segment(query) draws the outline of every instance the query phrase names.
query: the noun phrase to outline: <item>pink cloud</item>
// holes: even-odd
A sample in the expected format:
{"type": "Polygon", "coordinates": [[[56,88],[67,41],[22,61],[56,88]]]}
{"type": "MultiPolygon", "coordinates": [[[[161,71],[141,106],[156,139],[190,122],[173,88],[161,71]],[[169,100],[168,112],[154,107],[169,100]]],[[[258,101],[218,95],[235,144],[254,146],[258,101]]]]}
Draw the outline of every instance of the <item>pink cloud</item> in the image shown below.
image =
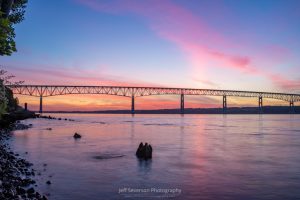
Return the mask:
{"type": "Polygon", "coordinates": [[[233,49],[239,45],[234,42],[232,42],[208,25],[200,18],[182,6],[169,0],[152,0],[150,1],[146,0],[142,1],[136,0],[114,0],[108,1],[86,0],[75,0],[78,2],[100,12],[107,12],[119,15],[126,13],[132,13],[144,17],[156,34],[178,46],[186,55],[188,59],[197,70],[201,70],[201,74],[205,77],[205,71],[208,63],[214,62],[214,66],[216,66],[258,76],[262,76],[271,81],[275,85],[282,89],[290,89],[300,88],[297,80],[289,80],[282,75],[278,76],[262,68],[258,68],[253,62],[253,57],[261,59],[260,54],[272,61],[281,61],[287,58],[290,54],[288,49],[275,45],[271,45],[257,55],[236,55],[225,51],[228,49],[233,49]]]}
{"type": "Polygon", "coordinates": [[[130,80],[125,78],[101,72],[101,68],[87,69],[75,68],[71,68],[64,66],[33,65],[27,66],[22,65],[22,68],[17,64],[7,66],[3,68],[11,74],[15,74],[16,78],[21,77],[25,84],[34,84],[67,85],[100,85],[133,86],[159,86],[161,85],[146,82],[138,79],[134,80],[130,80]]]}
{"type": "Polygon", "coordinates": [[[201,76],[200,78],[205,79],[205,73],[210,63],[218,67],[233,70],[237,70],[243,73],[258,75],[262,75],[258,69],[253,66],[251,57],[246,55],[235,55],[224,51],[224,49],[234,49],[237,45],[229,41],[224,37],[205,23],[202,19],[183,7],[171,1],[167,0],[162,1],[158,0],[151,1],[125,0],[97,1],[98,0],[75,0],[78,2],[96,11],[112,13],[118,15],[129,13],[141,16],[146,20],[154,32],[159,36],[173,43],[183,51],[193,67],[193,71],[200,72],[201,76]]]}
{"type": "Polygon", "coordinates": [[[233,55],[222,52],[217,48],[230,47],[234,47],[236,44],[231,44],[223,37],[210,27],[203,21],[184,8],[168,0],[161,1],[157,0],[152,1],[118,0],[106,1],[106,2],[94,0],[76,0],[79,2],[95,10],[103,12],[108,12],[116,14],[120,14],[128,12],[143,16],[149,23],[151,28],[160,36],[174,43],[182,49],[182,50],[194,55],[189,57],[197,67],[205,67],[204,62],[199,62],[199,60],[208,59],[218,59],[224,63],[225,62],[227,67],[236,67],[245,66],[250,63],[250,58],[245,56],[233,55]],[[223,59],[219,59],[221,54],[223,59]]]}
{"type": "Polygon", "coordinates": [[[293,80],[287,79],[281,75],[279,74],[270,74],[268,75],[274,84],[280,88],[286,90],[294,91],[296,87],[297,88],[300,88],[300,79],[296,80],[293,80]]]}
{"type": "Polygon", "coordinates": [[[244,56],[226,55],[226,54],[219,52],[209,52],[211,55],[221,60],[223,60],[233,67],[245,70],[255,71],[254,68],[249,67],[251,62],[250,58],[245,56],[244,56]]]}
{"type": "Polygon", "coordinates": [[[210,88],[219,88],[219,85],[216,83],[210,80],[202,79],[194,78],[194,81],[199,82],[202,84],[204,84],[204,85],[209,87],[210,88]]]}

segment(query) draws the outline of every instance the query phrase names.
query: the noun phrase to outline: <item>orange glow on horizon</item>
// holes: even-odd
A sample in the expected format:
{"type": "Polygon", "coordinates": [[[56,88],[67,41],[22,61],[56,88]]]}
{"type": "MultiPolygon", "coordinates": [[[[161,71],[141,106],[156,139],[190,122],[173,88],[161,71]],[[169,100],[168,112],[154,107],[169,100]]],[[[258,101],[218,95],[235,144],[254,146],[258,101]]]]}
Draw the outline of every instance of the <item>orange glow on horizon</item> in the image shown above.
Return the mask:
{"type": "MultiPolygon", "coordinates": [[[[131,108],[131,98],[109,95],[66,95],[62,96],[44,97],[43,100],[43,111],[88,111],[111,110],[127,110],[131,108]]],[[[137,97],[135,100],[135,106],[136,110],[145,110],[168,109],[178,109],[180,106],[180,97],[176,95],[169,95],[165,96],[159,96],[137,97]]],[[[222,108],[222,101],[221,97],[192,96],[185,96],[185,108],[222,108]]],[[[257,106],[258,103],[256,98],[227,97],[228,107],[238,107],[257,106]]],[[[23,106],[25,102],[28,103],[28,109],[36,111],[39,109],[39,98],[29,96],[17,95],[21,106],[23,106]]],[[[266,106],[289,106],[286,102],[278,100],[268,99],[263,99],[263,105],[266,106]]]]}

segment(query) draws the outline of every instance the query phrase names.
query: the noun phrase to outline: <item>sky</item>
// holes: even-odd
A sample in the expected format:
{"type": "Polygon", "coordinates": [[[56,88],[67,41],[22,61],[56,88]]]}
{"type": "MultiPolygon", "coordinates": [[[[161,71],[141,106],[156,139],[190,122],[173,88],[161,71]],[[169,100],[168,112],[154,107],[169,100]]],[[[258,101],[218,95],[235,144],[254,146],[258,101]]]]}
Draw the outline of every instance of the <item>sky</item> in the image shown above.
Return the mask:
{"type": "MultiPolygon", "coordinates": [[[[18,51],[11,56],[0,56],[1,67],[27,84],[72,85],[116,85],[203,88],[296,93],[300,93],[300,23],[300,0],[156,0],[30,0],[26,9],[25,20],[16,26],[16,42],[18,51]]],[[[130,109],[130,98],[100,95],[66,95],[44,98],[44,110],[93,110],[130,109]]],[[[180,104],[180,96],[152,96],[136,99],[136,109],[178,108],[180,104]]],[[[221,97],[189,96],[185,99],[186,107],[221,107],[221,97]]],[[[257,99],[229,97],[228,106],[255,106],[259,103],[257,99]]],[[[39,98],[19,96],[20,103],[28,102],[30,109],[38,109],[39,98]]],[[[287,105],[287,102],[264,99],[264,105],[287,105]]]]}

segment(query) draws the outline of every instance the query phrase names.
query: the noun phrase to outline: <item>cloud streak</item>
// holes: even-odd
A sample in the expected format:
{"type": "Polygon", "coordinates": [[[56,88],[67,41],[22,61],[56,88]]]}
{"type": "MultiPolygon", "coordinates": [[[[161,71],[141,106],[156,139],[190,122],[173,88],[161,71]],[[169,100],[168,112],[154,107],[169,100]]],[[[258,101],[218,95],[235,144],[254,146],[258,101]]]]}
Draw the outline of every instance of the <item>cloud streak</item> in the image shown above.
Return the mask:
{"type": "Polygon", "coordinates": [[[246,68],[250,63],[250,58],[244,56],[228,54],[217,49],[217,47],[227,47],[225,48],[236,46],[231,44],[223,37],[206,24],[204,21],[195,16],[188,10],[168,0],[160,1],[156,0],[152,1],[147,0],[143,1],[133,0],[116,0],[108,1],[86,0],[76,0],[76,1],[97,11],[118,14],[133,13],[144,17],[150,25],[153,30],[161,37],[175,43],[178,46],[184,51],[192,55],[190,58],[197,67],[205,67],[199,60],[208,59],[214,59],[220,61],[224,66],[224,64],[228,67],[246,68]]]}
{"type": "Polygon", "coordinates": [[[295,91],[295,88],[300,88],[300,79],[296,80],[292,80],[284,78],[282,75],[278,74],[270,74],[268,75],[273,82],[276,86],[282,89],[291,91],[295,91]]]}
{"type": "MultiPolygon", "coordinates": [[[[146,0],[142,1],[136,0],[113,0],[109,1],[89,0],[74,0],[77,2],[99,12],[108,12],[116,15],[133,14],[143,17],[155,33],[161,37],[173,43],[181,49],[185,54],[190,62],[194,66],[194,70],[199,71],[205,76],[206,69],[212,62],[214,66],[256,76],[262,76],[269,80],[276,86],[282,89],[295,89],[300,88],[297,80],[290,80],[281,75],[274,74],[264,71],[267,69],[258,68],[253,61],[253,57],[259,57],[259,55],[239,55],[228,52],[226,50],[234,49],[239,45],[228,39],[208,25],[204,20],[200,18],[184,7],[169,0],[146,0]]],[[[267,54],[278,55],[273,60],[280,60],[288,54],[287,50],[278,46],[271,46],[268,51],[267,54]]]]}
{"type": "Polygon", "coordinates": [[[162,86],[160,85],[151,83],[139,80],[127,79],[123,77],[113,75],[101,72],[101,68],[83,69],[85,68],[73,68],[64,66],[42,65],[44,64],[36,65],[29,64],[20,66],[17,64],[10,64],[3,68],[17,77],[22,77],[26,84],[33,84],[66,85],[97,85],[120,86],[162,86]]]}

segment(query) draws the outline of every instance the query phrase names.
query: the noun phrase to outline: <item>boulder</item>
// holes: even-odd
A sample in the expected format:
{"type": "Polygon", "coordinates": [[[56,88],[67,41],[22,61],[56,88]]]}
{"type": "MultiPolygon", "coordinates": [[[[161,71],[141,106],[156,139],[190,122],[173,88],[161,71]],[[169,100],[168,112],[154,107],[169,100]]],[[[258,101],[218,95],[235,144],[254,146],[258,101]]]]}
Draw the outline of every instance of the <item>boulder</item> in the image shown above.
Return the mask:
{"type": "Polygon", "coordinates": [[[27,190],[27,194],[33,194],[35,192],[34,188],[31,188],[27,190]]]}
{"type": "Polygon", "coordinates": [[[139,146],[136,152],[136,156],[141,159],[146,159],[144,160],[151,159],[152,157],[152,146],[150,144],[146,143],[145,144],[144,146],[142,142],[139,145],[139,146]]]}
{"type": "Polygon", "coordinates": [[[136,152],[136,156],[139,158],[143,157],[143,153],[142,152],[143,146],[144,146],[142,142],[139,144],[139,146],[136,152]]]}
{"type": "Polygon", "coordinates": [[[77,133],[75,133],[73,137],[75,138],[73,139],[80,139],[81,137],[81,135],[77,133]]]}
{"type": "Polygon", "coordinates": [[[18,195],[22,195],[26,193],[26,190],[20,187],[17,187],[16,190],[18,195]]]}
{"type": "Polygon", "coordinates": [[[151,159],[152,157],[152,147],[150,144],[146,146],[145,149],[145,159],[151,159]]]}

